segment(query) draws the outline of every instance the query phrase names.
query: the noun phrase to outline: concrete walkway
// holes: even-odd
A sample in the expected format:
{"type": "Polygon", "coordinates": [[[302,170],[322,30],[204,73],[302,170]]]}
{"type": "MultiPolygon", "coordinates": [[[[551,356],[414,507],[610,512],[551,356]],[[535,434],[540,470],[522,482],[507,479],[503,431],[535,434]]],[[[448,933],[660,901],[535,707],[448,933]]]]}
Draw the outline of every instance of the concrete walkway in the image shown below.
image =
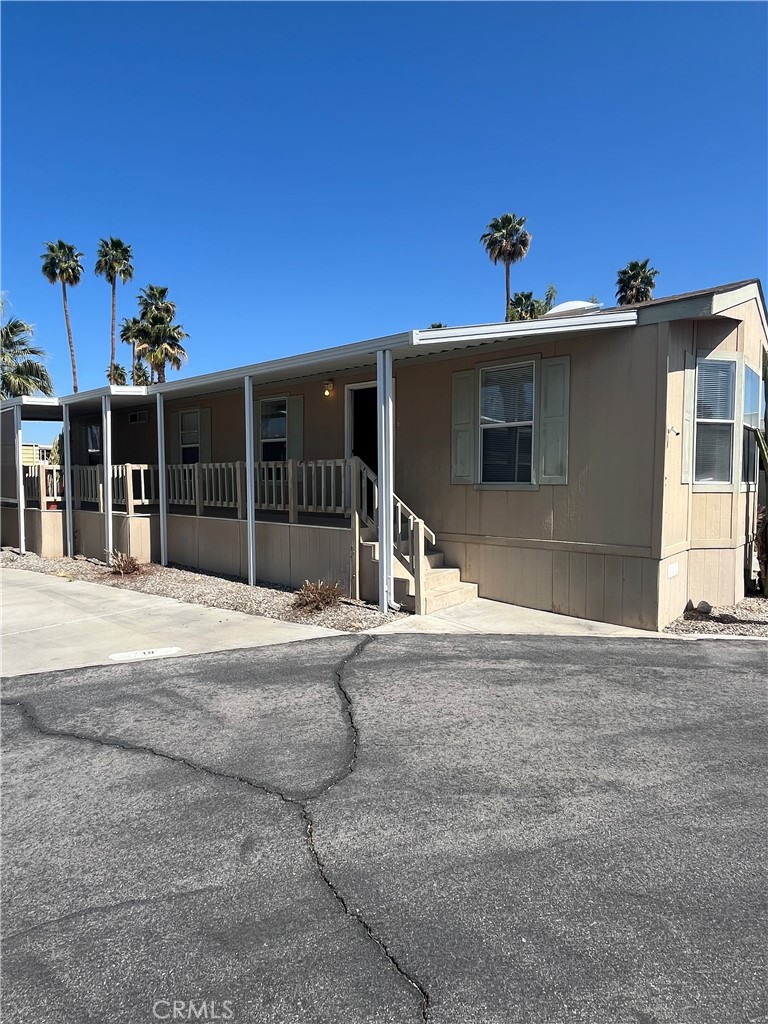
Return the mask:
{"type": "Polygon", "coordinates": [[[479,599],[425,616],[398,619],[369,631],[375,634],[404,633],[441,633],[448,634],[469,633],[565,636],[622,637],[661,637],[659,633],[584,619],[482,599],[479,599]]]}
{"type": "Polygon", "coordinates": [[[156,657],[175,656],[270,645],[339,635],[339,631],[184,603],[176,600],[5,567],[0,574],[2,597],[2,673],[6,677],[28,673],[73,668],[156,657]]]}

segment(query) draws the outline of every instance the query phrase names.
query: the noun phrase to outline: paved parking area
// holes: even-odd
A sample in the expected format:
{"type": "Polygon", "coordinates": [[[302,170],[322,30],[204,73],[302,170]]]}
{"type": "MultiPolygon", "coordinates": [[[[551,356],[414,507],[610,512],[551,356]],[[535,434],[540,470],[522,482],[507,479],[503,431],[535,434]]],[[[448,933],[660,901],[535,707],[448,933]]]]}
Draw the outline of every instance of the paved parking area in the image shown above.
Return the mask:
{"type": "Polygon", "coordinates": [[[591,1024],[716,1023],[765,1020],[765,648],[752,642],[530,637],[380,636],[322,638],[281,646],[15,677],[4,692],[3,1019],[7,1024],[68,1024],[83,1021],[149,1024],[180,1007],[178,1019],[228,1019],[245,1024],[308,1022],[474,1024],[583,1021],[591,1024]]]}

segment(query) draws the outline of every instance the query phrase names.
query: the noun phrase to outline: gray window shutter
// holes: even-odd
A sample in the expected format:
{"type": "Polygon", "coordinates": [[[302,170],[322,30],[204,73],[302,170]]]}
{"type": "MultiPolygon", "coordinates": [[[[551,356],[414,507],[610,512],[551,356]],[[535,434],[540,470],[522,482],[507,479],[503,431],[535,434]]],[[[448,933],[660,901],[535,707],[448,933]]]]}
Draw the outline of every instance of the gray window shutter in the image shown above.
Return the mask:
{"type": "Polygon", "coordinates": [[[180,414],[177,412],[172,412],[169,417],[168,422],[168,460],[170,464],[181,464],[180,428],[180,414]]]}
{"type": "Polygon", "coordinates": [[[684,355],[684,383],[683,406],[681,483],[690,483],[692,471],[694,431],[695,380],[696,360],[694,353],[686,351],[684,355]]]}
{"type": "Polygon", "coordinates": [[[477,430],[475,422],[475,389],[476,377],[474,369],[452,373],[452,445],[451,482],[458,484],[472,484],[474,480],[474,458],[477,439],[477,430]]]}
{"type": "Polygon", "coordinates": [[[199,455],[201,463],[210,463],[212,459],[211,426],[211,412],[210,408],[202,408],[199,412],[199,455]]]}
{"type": "Polygon", "coordinates": [[[568,468],[569,399],[570,356],[541,359],[540,466],[539,483],[543,485],[566,484],[568,468]]]}
{"type": "Polygon", "coordinates": [[[304,402],[302,394],[287,398],[287,458],[298,460],[303,459],[304,424],[303,406],[304,402]]]}

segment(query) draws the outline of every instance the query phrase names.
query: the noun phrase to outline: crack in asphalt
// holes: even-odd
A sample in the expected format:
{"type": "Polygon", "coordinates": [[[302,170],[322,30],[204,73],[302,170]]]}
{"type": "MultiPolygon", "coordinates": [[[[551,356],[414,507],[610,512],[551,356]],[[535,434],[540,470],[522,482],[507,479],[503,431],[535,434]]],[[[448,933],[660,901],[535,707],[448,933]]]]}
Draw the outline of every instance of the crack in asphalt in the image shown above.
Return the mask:
{"type": "Polygon", "coordinates": [[[210,893],[222,890],[228,887],[227,883],[218,884],[142,898],[134,898],[120,901],[110,904],[98,904],[54,918],[49,919],[40,923],[7,935],[3,939],[4,946],[33,933],[71,921],[132,908],[153,905],[196,896],[205,893],[210,893]]]}
{"type": "MultiPolygon", "coordinates": [[[[363,928],[367,937],[379,948],[395,971],[418,995],[421,1001],[420,1016],[422,1024],[428,1023],[430,996],[424,985],[404,967],[358,909],[352,908],[347,899],[332,880],[315,844],[315,827],[310,804],[320,799],[355,770],[359,753],[360,733],[355,719],[353,702],[344,684],[344,674],[351,664],[375,638],[367,634],[333,670],[335,689],[339,697],[350,740],[350,751],[344,766],[321,787],[302,796],[293,796],[277,788],[242,775],[223,771],[147,745],[130,743],[109,736],[103,737],[81,732],[64,730],[44,725],[31,702],[3,697],[0,705],[19,709],[28,726],[35,732],[47,737],[67,739],[159,758],[211,777],[241,784],[278,799],[286,805],[298,810],[305,827],[305,839],[308,851],[321,879],[345,914],[363,928]]],[[[49,925],[88,913],[121,908],[124,904],[95,908],[44,923],[49,925]]],[[[7,942],[36,929],[28,929],[5,938],[7,942]]],[[[148,901],[125,901],[140,904],[148,901]]]]}

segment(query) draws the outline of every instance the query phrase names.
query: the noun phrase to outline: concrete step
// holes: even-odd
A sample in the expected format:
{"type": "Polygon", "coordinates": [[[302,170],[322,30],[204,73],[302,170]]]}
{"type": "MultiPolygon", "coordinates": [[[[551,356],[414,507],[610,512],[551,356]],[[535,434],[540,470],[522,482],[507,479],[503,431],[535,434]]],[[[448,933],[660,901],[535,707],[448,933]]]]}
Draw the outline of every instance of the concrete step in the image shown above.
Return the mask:
{"type": "Polygon", "coordinates": [[[425,587],[428,592],[440,589],[461,583],[460,569],[454,568],[446,568],[430,568],[425,575],[425,587]]]}
{"type": "Polygon", "coordinates": [[[434,550],[427,553],[427,561],[430,567],[435,569],[443,566],[445,557],[443,552],[438,550],[434,550]]]}
{"type": "Polygon", "coordinates": [[[425,613],[429,614],[474,600],[478,597],[478,589],[477,584],[463,582],[456,585],[451,585],[433,590],[427,590],[425,597],[425,613]]]}

